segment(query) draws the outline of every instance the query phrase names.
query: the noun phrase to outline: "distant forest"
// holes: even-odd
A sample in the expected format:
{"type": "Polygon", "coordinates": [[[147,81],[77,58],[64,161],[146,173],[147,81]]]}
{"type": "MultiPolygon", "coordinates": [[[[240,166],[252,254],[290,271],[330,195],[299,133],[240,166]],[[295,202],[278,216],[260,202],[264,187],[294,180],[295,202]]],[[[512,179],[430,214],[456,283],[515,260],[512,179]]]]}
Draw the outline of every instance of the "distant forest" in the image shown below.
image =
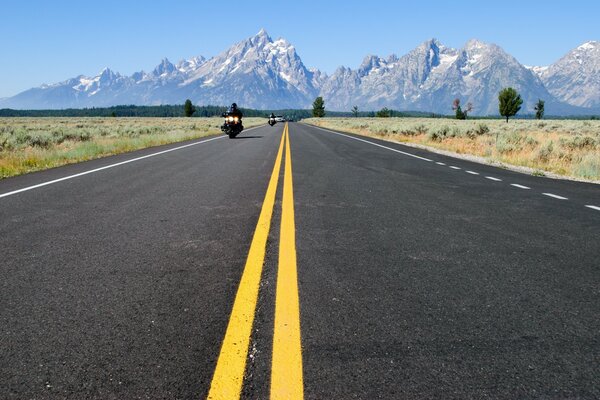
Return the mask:
{"type": "MultiPolygon", "coordinates": [[[[99,108],[32,110],[0,109],[0,117],[184,117],[184,105],[137,106],[133,105],[122,105],[113,107],[99,108]]],[[[261,110],[240,108],[245,117],[268,117],[272,112],[276,115],[285,117],[292,120],[298,120],[312,117],[312,109],[295,109],[261,110]]],[[[211,117],[220,116],[227,110],[227,106],[195,106],[195,112],[192,117],[211,117]]],[[[395,117],[445,117],[440,115],[422,112],[402,112],[390,110],[390,116],[395,117]]],[[[346,117],[355,116],[350,112],[339,112],[327,111],[326,115],[332,117],[346,117]]],[[[358,117],[376,117],[376,111],[358,112],[358,117]]]]}
{"type": "MultiPolygon", "coordinates": [[[[184,105],[137,106],[133,105],[120,105],[111,107],[99,108],[65,109],[37,110],[24,110],[0,109],[0,117],[185,117],[184,105]]],[[[312,117],[312,109],[294,109],[262,110],[241,108],[245,117],[268,117],[272,111],[275,115],[283,116],[287,119],[296,121],[312,117]]],[[[444,115],[427,112],[411,111],[399,111],[386,109],[385,117],[409,117],[432,118],[454,118],[454,115],[444,115]]],[[[229,108],[225,106],[212,106],[195,106],[195,112],[192,117],[211,117],[220,116],[229,108]]],[[[352,112],[326,111],[326,117],[381,117],[381,111],[359,111],[356,115],[352,112]]],[[[545,119],[597,119],[597,116],[587,116],[557,117],[548,115],[545,119]]],[[[498,119],[500,116],[491,116],[487,117],[479,116],[469,116],[469,119],[498,119]]],[[[517,119],[533,119],[534,115],[527,115],[516,116],[517,119]]]]}

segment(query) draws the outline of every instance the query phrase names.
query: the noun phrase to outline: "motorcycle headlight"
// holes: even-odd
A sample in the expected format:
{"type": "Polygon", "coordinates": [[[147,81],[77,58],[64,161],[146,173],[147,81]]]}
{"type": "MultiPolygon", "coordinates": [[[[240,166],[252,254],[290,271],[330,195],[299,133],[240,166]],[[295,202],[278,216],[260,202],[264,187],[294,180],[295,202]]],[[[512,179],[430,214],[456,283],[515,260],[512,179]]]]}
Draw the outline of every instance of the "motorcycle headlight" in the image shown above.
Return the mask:
{"type": "Polygon", "coordinates": [[[234,117],[230,116],[229,115],[228,120],[229,122],[233,122],[234,121],[234,117]]]}
{"type": "Polygon", "coordinates": [[[239,118],[238,117],[234,117],[233,119],[235,123],[236,121],[236,124],[239,120],[239,118]]]}

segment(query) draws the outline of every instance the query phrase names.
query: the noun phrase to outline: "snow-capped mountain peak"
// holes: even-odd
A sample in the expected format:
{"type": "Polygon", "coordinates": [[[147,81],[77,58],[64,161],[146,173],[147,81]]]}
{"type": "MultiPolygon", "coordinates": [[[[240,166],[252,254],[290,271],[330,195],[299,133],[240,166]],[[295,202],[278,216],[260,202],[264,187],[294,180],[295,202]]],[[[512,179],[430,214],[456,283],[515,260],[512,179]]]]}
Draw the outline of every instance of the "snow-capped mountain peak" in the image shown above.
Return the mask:
{"type": "Polygon", "coordinates": [[[152,105],[159,104],[180,104],[188,98],[197,104],[229,104],[234,101],[244,107],[269,109],[278,108],[308,108],[317,95],[323,96],[329,110],[348,110],[355,105],[364,110],[375,110],[385,107],[401,110],[416,110],[450,114],[452,101],[458,97],[463,103],[472,102],[475,108],[474,113],[482,115],[497,114],[497,94],[503,87],[512,86],[520,92],[525,102],[523,109],[529,110],[538,98],[547,100],[548,107],[556,113],[578,111],[567,103],[585,107],[600,106],[600,42],[589,41],[575,48],[556,63],[547,67],[525,67],[499,46],[474,39],[469,41],[460,49],[448,48],[436,39],[428,39],[400,58],[394,54],[384,58],[376,55],[366,56],[357,69],[340,67],[330,76],[316,69],[306,68],[293,45],[284,38],[274,40],[262,28],[258,33],[239,42],[208,60],[200,56],[172,63],[166,57],[150,72],[139,71],[129,76],[123,76],[107,68],[91,78],[81,75],[61,82],[34,88],[0,102],[0,107],[37,108],[97,107],[124,104],[152,105]]]}
{"type": "Polygon", "coordinates": [[[166,58],[164,58],[158,66],[153,70],[152,74],[156,77],[164,77],[172,73],[177,70],[174,64],[173,64],[166,58]]]}
{"type": "Polygon", "coordinates": [[[361,64],[358,69],[359,76],[363,77],[370,74],[372,72],[377,72],[383,66],[387,65],[386,60],[374,55],[367,55],[363,60],[361,64]]]}
{"type": "Polygon", "coordinates": [[[187,74],[193,71],[201,66],[206,60],[203,56],[197,56],[187,60],[180,60],[176,65],[176,69],[183,74],[187,74]]]}
{"type": "Polygon", "coordinates": [[[100,77],[100,81],[105,82],[111,82],[117,79],[122,76],[118,73],[113,71],[110,68],[106,67],[102,69],[102,70],[98,76],[100,77]]]}
{"type": "Polygon", "coordinates": [[[600,47],[600,42],[596,41],[588,41],[588,42],[581,44],[583,45],[578,46],[577,50],[585,51],[592,50],[596,49],[599,45],[600,47]]]}
{"type": "Polygon", "coordinates": [[[478,39],[471,39],[465,43],[464,49],[473,51],[476,50],[480,50],[488,48],[493,45],[491,45],[478,39]]]}
{"type": "Polygon", "coordinates": [[[585,107],[596,107],[600,106],[600,42],[596,41],[588,41],[569,52],[558,61],[539,74],[542,80],[552,95],[565,102],[575,105],[585,107]]]}

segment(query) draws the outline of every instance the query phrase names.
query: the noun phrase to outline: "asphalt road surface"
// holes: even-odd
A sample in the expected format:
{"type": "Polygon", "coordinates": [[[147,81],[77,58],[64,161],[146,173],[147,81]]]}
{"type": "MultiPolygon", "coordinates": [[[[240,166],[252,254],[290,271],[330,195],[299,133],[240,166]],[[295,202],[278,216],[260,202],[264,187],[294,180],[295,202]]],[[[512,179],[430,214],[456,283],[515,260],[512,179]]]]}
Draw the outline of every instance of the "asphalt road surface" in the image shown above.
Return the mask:
{"type": "Polygon", "coordinates": [[[384,142],[292,123],[252,128],[233,140],[219,136],[92,161],[0,181],[0,399],[200,399],[204,398],[411,399],[441,398],[448,399],[587,399],[600,398],[600,186],[533,177],[384,142]]]}

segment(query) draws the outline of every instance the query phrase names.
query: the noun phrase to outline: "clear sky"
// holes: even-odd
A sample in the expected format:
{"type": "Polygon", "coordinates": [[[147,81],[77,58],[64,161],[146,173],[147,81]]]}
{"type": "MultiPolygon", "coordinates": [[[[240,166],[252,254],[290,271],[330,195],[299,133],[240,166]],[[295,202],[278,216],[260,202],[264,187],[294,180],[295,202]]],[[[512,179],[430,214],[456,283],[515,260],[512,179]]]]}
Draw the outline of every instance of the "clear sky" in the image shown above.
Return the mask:
{"type": "Polygon", "coordinates": [[[467,40],[474,38],[498,44],[525,65],[546,65],[556,61],[571,49],[589,40],[600,40],[600,0],[542,1],[409,1],[293,1],[230,1],[226,2],[187,0],[148,2],[124,0],[81,1],[7,1],[0,3],[0,97],[5,97],[44,83],[53,83],[82,74],[95,75],[105,66],[127,75],[139,70],[152,70],[164,56],[173,61],[200,55],[210,58],[237,42],[265,28],[272,38],[284,37],[294,45],[306,65],[331,73],[340,65],[356,68],[367,54],[386,56],[393,53],[403,55],[424,41],[435,37],[447,46],[460,48],[467,40]]]}

